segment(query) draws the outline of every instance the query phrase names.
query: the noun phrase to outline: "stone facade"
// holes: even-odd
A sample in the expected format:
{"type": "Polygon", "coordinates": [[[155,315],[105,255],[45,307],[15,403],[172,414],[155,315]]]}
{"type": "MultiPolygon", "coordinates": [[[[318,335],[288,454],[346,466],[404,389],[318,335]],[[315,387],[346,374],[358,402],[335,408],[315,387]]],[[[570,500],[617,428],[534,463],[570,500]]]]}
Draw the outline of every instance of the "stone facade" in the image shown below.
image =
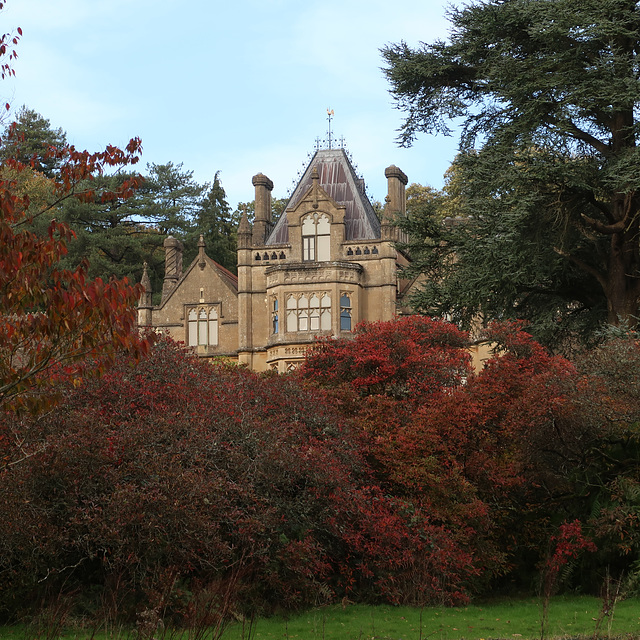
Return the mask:
{"type": "Polygon", "coordinates": [[[343,149],[326,149],[317,151],[293,193],[281,218],[274,224],[271,218],[271,192],[274,184],[263,174],[254,175],[255,201],[255,219],[252,226],[244,215],[238,230],[238,277],[209,259],[201,239],[198,258],[182,272],[182,244],[171,236],[165,241],[166,267],[161,303],[152,306],[148,276],[142,279],[145,290],[138,309],[140,325],[156,328],[191,346],[203,357],[229,356],[257,371],[274,370],[284,372],[298,366],[308,347],[317,336],[347,336],[359,321],[389,320],[405,310],[400,305],[411,283],[399,279],[399,269],[407,260],[395,247],[399,232],[390,222],[397,216],[406,215],[405,192],[408,177],[395,166],[387,167],[388,193],[382,222],[378,219],[346,154],[343,149]]]}

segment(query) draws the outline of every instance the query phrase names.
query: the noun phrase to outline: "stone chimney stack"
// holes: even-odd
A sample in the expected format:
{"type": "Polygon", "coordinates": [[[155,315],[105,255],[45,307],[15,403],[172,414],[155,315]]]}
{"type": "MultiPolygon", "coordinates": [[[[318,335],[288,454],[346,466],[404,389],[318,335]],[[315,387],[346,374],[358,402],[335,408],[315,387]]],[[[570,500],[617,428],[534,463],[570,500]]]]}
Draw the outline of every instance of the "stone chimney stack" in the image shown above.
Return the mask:
{"type": "Polygon", "coordinates": [[[406,216],[406,203],[405,188],[408,182],[408,179],[404,172],[394,165],[392,165],[385,169],[385,176],[388,180],[388,209],[389,214],[406,216]]]}
{"type": "Polygon", "coordinates": [[[406,199],[405,188],[408,182],[407,176],[396,165],[391,165],[385,169],[385,175],[388,181],[388,193],[385,199],[381,234],[383,238],[397,242],[403,242],[407,240],[406,234],[396,227],[394,223],[398,217],[406,217],[406,199]]]}
{"type": "Polygon", "coordinates": [[[254,246],[260,246],[264,244],[268,234],[271,230],[271,192],[273,188],[273,182],[261,172],[252,178],[252,183],[255,188],[255,218],[253,228],[252,240],[254,246]]]}
{"type": "Polygon", "coordinates": [[[183,244],[177,239],[172,236],[168,236],[164,241],[165,255],[165,274],[163,283],[162,298],[162,302],[172,292],[182,274],[183,244]]]}

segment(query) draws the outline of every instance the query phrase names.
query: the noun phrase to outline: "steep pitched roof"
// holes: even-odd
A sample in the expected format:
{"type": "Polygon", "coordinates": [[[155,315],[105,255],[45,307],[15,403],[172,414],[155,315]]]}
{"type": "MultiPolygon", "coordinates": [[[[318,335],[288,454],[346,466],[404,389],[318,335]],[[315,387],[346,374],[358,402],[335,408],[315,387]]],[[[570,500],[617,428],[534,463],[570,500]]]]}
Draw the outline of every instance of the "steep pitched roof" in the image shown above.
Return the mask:
{"type": "MultiPolygon", "coordinates": [[[[316,151],[288,202],[287,209],[295,207],[312,186],[312,169],[317,166],[319,177],[319,184],[336,203],[346,207],[345,218],[345,237],[346,241],[361,240],[374,240],[380,238],[380,223],[365,193],[362,181],[358,178],[352,165],[343,149],[325,149],[316,151]]],[[[288,242],[288,225],[285,211],[267,239],[266,245],[283,244],[288,242]]]]}

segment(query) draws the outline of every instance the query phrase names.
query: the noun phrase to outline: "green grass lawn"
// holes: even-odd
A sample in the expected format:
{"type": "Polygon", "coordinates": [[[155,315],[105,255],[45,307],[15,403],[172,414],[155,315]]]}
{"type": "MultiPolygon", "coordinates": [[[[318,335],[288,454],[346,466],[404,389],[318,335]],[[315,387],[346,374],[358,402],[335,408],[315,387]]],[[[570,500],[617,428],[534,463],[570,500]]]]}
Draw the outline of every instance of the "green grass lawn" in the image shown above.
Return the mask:
{"type": "MultiPolygon", "coordinates": [[[[421,610],[407,607],[349,605],[345,608],[338,606],[323,607],[286,619],[276,617],[258,620],[252,625],[237,623],[227,628],[223,640],[438,640],[490,640],[501,639],[532,640],[541,638],[540,618],[541,614],[539,600],[533,599],[495,601],[454,608],[429,607],[421,610]]],[[[589,597],[557,597],[552,599],[549,610],[549,623],[545,638],[593,638],[602,601],[589,597]]],[[[600,638],[640,638],[640,599],[634,598],[618,603],[612,619],[605,619],[600,628],[600,638]]],[[[35,640],[34,631],[24,627],[0,627],[0,640],[35,640]]],[[[211,634],[201,635],[196,630],[192,633],[166,630],[155,635],[158,640],[211,640],[211,634]]],[[[67,629],[62,637],[68,640],[83,640],[93,635],[91,630],[67,629]]],[[[106,637],[116,640],[135,640],[135,634],[121,631],[106,637]]],[[[94,640],[106,640],[105,633],[97,633],[94,640]]]]}
{"type": "MultiPolygon", "coordinates": [[[[504,638],[526,640],[539,639],[541,634],[541,614],[539,601],[535,599],[523,600],[509,600],[452,608],[426,608],[422,610],[404,607],[379,606],[373,607],[355,605],[345,608],[336,606],[313,610],[285,621],[275,618],[257,621],[252,630],[251,637],[257,640],[278,639],[325,640],[370,640],[374,638],[381,640],[471,640],[504,638]]],[[[547,637],[565,638],[578,635],[593,636],[601,605],[601,600],[588,597],[558,597],[551,600],[547,637]]],[[[612,620],[605,619],[601,626],[601,636],[626,635],[632,638],[640,638],[640,599],[631,599],[618,604],[612,620]]],[[[223,640],[240,640],[248,636],[248,628],[238,624],[228,629],[223,640]]]]}

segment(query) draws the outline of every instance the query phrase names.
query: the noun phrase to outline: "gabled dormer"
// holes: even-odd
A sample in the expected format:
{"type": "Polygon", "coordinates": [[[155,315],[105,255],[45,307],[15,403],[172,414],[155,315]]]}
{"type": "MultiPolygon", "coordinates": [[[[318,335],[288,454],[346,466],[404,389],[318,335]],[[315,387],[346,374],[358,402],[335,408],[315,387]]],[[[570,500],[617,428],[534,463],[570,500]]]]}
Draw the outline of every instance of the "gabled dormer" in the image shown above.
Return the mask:
{"type": "Polygon", "coordinates": [[[288,207],[285,212],[290,250],[290,257],[293,262],[326,262],[338,260],[345,237],[345,218],[346,208],[344,204],[339,204],[320,186],[318,166],[314,166],[311,170],[311,185],[293,207],[288,207]]]}

